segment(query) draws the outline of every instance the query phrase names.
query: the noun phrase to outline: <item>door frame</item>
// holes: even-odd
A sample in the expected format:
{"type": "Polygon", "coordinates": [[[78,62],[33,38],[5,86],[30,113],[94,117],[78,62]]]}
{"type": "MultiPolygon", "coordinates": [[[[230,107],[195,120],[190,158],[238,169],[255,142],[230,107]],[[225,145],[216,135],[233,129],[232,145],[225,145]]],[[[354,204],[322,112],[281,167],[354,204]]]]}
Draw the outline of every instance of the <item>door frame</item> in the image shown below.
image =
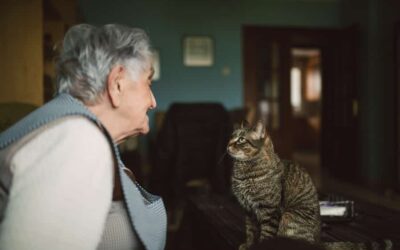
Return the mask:
{"type": "Polygon", "coordinates": [[[243,65],[244,79],[243,83],[244,95],[244,100],[246,107],[256,107],[258,97],[257,74],[258,67],[257,62],[257,48],[268,42],[276,41],[282,46],[283,52],[281,56],[282,62],[280,92],[281,120],[286,124],[277,135],[287,145],[283,157],[290,157],[292,152],[291,131],[291,126],[290,83],[290,67],[291,63],[290,48],[295,47],[312,47],[321,49],[322,77],[323,83],[321,97],[322,101],[321,114],[321,132],[320,141],[321,170],[328,175],[333,174],[340,178],[349,179],[360,178],[360,166],[358,131],[358,116],[353,117],[348,113],[353,111],[353,103],[358,101],[357,92],[358,80],[356,56],[349,63],[351,70],[347,70],[340,64],[346,60],[344,53],[352,43],[348,44],[346,38],[350,37],[353,41],[352,37],[356,32],[356,28],[339,29],[331,28],[306,28],[251,26],[242,26],[243,54],[243,65]],[[339,131],[341,124],[354,131],[350,133],[354,137],[352,146],[355,150],[351,154],[347,153],[345,157],[351,157],[349,163],[341,156],[340,140],[334,136],[339,131]],[[348,91],[342,95],[347,98],[346,103],[340,106],[334,98],[338,99],[341,90],[348,91]],[[340,90],[334,85],[343,81],[350,82],[349,86],[342,86],[340,90]],[[351,167],[350,174],[345,173],[351,167]]]}
{"type": "Polygon", "coordinates": [[[400,114],[399,116],[400,108],[400,97],[399,99],[400,93],[400,20],[395,24],[394,33],[394,70],[395,74],[394,78],[395,82],[394,86],[395,88],[394,94],[394,98],[396,105],[394,109],[395,114],[393,114],[396,118],[395,122],[396,122],[395,130],[396,136],[395,135],[396,140],[395,145],[396,158],[396,162],[395,166],[392,170],[393,173],[395,173],[395,189],[400,192],[400,114]]]}

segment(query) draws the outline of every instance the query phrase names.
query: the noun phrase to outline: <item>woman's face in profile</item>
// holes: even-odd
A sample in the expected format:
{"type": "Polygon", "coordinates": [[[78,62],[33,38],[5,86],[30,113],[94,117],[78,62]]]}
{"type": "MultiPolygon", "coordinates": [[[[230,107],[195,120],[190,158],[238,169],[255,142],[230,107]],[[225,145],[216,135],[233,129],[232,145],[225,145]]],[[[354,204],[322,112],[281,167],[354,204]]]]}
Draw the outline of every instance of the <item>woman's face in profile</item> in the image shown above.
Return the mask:
{"type": "Polygon", "coordinates": [[[121,105],[120,109],[120,113],[126,125],[125,138],[133,135],[144,134],[149,133],[149,119],[147,114],[148,110],[156,107],[156,102],[155,98],[151,89],[153,70],[148,68],[138,75],[137,80],[133,80],[130,74],[126,70],[123,79],[125,88],[123,92],[121,105]]]}

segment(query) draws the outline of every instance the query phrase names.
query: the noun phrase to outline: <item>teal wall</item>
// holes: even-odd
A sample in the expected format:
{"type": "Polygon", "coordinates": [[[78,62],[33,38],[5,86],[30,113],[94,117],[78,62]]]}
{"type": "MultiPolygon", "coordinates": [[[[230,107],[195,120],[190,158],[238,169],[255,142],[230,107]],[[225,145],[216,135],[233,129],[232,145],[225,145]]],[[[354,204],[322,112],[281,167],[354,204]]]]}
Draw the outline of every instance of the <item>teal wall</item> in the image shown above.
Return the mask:
{"type": "MultiPolygon", "coordinates": [[[[158,110],[166,110],[172,102],[195,102],[199,101],[220,102],[228,109],[243,106],[243,86],[241,28],[245,25],[316,27],[343,27],[354,24],[359,24],[361,34],[359,51],[360,57],[359,80],[360,131],[361,171],[367,183],[378,183],[387,180],[394,182],[396,177],[389,169],[396,164],[395,143],[395,94],[393,60],[393,20],[399,20],[399,0],[227,0],[80,0],[80,10],[84,21],[93,24],[120,23],[143,28],[149,33],[155,48],[159,49],[161,60],[161,80],[154,82],[154,90],[158,103],[158,110]],[[195,68],[185,67],[182,62],[182,43],[184,35],[206,35],[214,38],[215,48],[215,64],[211,67],[195,68]],[[227,66],[232,74],[224,76],[221,70],[227,66]]],[[[151,114],[151,123],[154,120],[151,114]]]]}
{"type": "MultiPolygon", "coordinates": [[[[158,105],[156,111],[166,111],[172,102],[221,102],[228,110],[243,106],[243,86],[241,30],[243,25],[295,26],[306,27],[340,27],[340,7],[339,0],[191,0],[79,0],[79,8],[83,21],[91,24],[100,25],[108,23],[119,23],[142,28],[148,32],[155,48],[160,51],[161,71],[161,78],[153,84],[153,89],[158,105]],[[182,44],[184,35],[206,35],[213,38],[215,47],[215,56],[214,65],[210,67],[187,67],[183,65],[182,44]],[[231,73],[225,77],[221,72],[224,67],[228,67],[231,73]]],[[[146,154],[148,140],[155,137],[154,110],[149,115],[152,129],[149,136],[141,139],[142,153],[146,154]]]]}
{"type": "Polygon", "coordinates": [[[172,102],[189,102],[204,101],[221,102],[228,109],[243,106],[243,83],[241,37],[241,27],[246,24],[254,24],[280,26],[335,27],[340,25],[339,15],[340,4],[333,0],[326,0],[322,2],[311,0],[306,1],[280,0],[218,0],[129,0],[95,0],[80,0],[80,9],[84,21],[93,24],[120,23],[143,28],[149,33],[154,47],[160,51],[161,63],[161,79],[154,83],[154,90],[158,103],[158,110],[166,110],[172,102]],[[194,68],[184,66],[182,62],[182,40],[185,35],[206,35],[214,38],[215,48],[215,64],[211,67],[194,68]],[[231,73],[227,76],[222,75],[222,67],[228,67],[231,73]]]}

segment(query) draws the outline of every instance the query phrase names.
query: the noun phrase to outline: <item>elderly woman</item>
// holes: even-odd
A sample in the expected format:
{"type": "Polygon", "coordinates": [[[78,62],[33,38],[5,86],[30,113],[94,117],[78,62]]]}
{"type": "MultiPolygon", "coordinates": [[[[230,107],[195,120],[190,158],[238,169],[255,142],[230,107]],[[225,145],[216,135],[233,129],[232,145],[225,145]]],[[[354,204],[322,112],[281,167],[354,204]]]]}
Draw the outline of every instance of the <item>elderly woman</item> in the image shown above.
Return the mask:
{"type": "Polygon", "coordinates": [[[29,115],[0,135],[0,249],[53,249],[163,249],[165,245],[166,223],[165,209],[161,199],[148,193],[135,182],[132,173],[128,174],[120,158],[116,144],[131,136],[148,133],[149,129],[147,111],[157,106],[151,89],[152,73],[152,54],[147,35],[141,30],[118,25],[106,25],[100,28],[83,24],[72,27],[65,36],[62,51],[58,63],[58,95],[51,101],[29,115]]]}

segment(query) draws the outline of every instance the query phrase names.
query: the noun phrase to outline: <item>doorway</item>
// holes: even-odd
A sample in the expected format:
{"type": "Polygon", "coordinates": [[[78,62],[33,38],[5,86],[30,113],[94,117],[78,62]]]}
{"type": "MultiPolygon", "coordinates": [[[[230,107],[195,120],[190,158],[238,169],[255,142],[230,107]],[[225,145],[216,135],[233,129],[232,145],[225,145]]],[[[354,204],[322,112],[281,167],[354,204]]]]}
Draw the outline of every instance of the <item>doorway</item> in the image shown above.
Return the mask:
{"type": "Polygon", "coordinates": [[[293,153],[292,158],[307,169],[313,178],[318,187],[320,184],[320,154],[321,108],[321,101],[322,79],[321,52],[319,48],[307,48],[291,47],[290,91],[290,97],[292,113],[293,127],[293,153]]]}
{"type": "Polygon", "coordinates": [[[357,28],[334,29],[277,28],[273,27],[245,26],[243,30],[244,99],[246,107],[251,110],[256,109],[258,114],[266,116],[267,129],[274,143],[275,149],[281,158],[299,161],[310,173],[315,183],[319,188],[322,177],[326,176],[355,182],[360,174],[358,144],[357,81],[356,44],[357,28]],[[263,109],[259,107],[269,107],[263,109]]]}

